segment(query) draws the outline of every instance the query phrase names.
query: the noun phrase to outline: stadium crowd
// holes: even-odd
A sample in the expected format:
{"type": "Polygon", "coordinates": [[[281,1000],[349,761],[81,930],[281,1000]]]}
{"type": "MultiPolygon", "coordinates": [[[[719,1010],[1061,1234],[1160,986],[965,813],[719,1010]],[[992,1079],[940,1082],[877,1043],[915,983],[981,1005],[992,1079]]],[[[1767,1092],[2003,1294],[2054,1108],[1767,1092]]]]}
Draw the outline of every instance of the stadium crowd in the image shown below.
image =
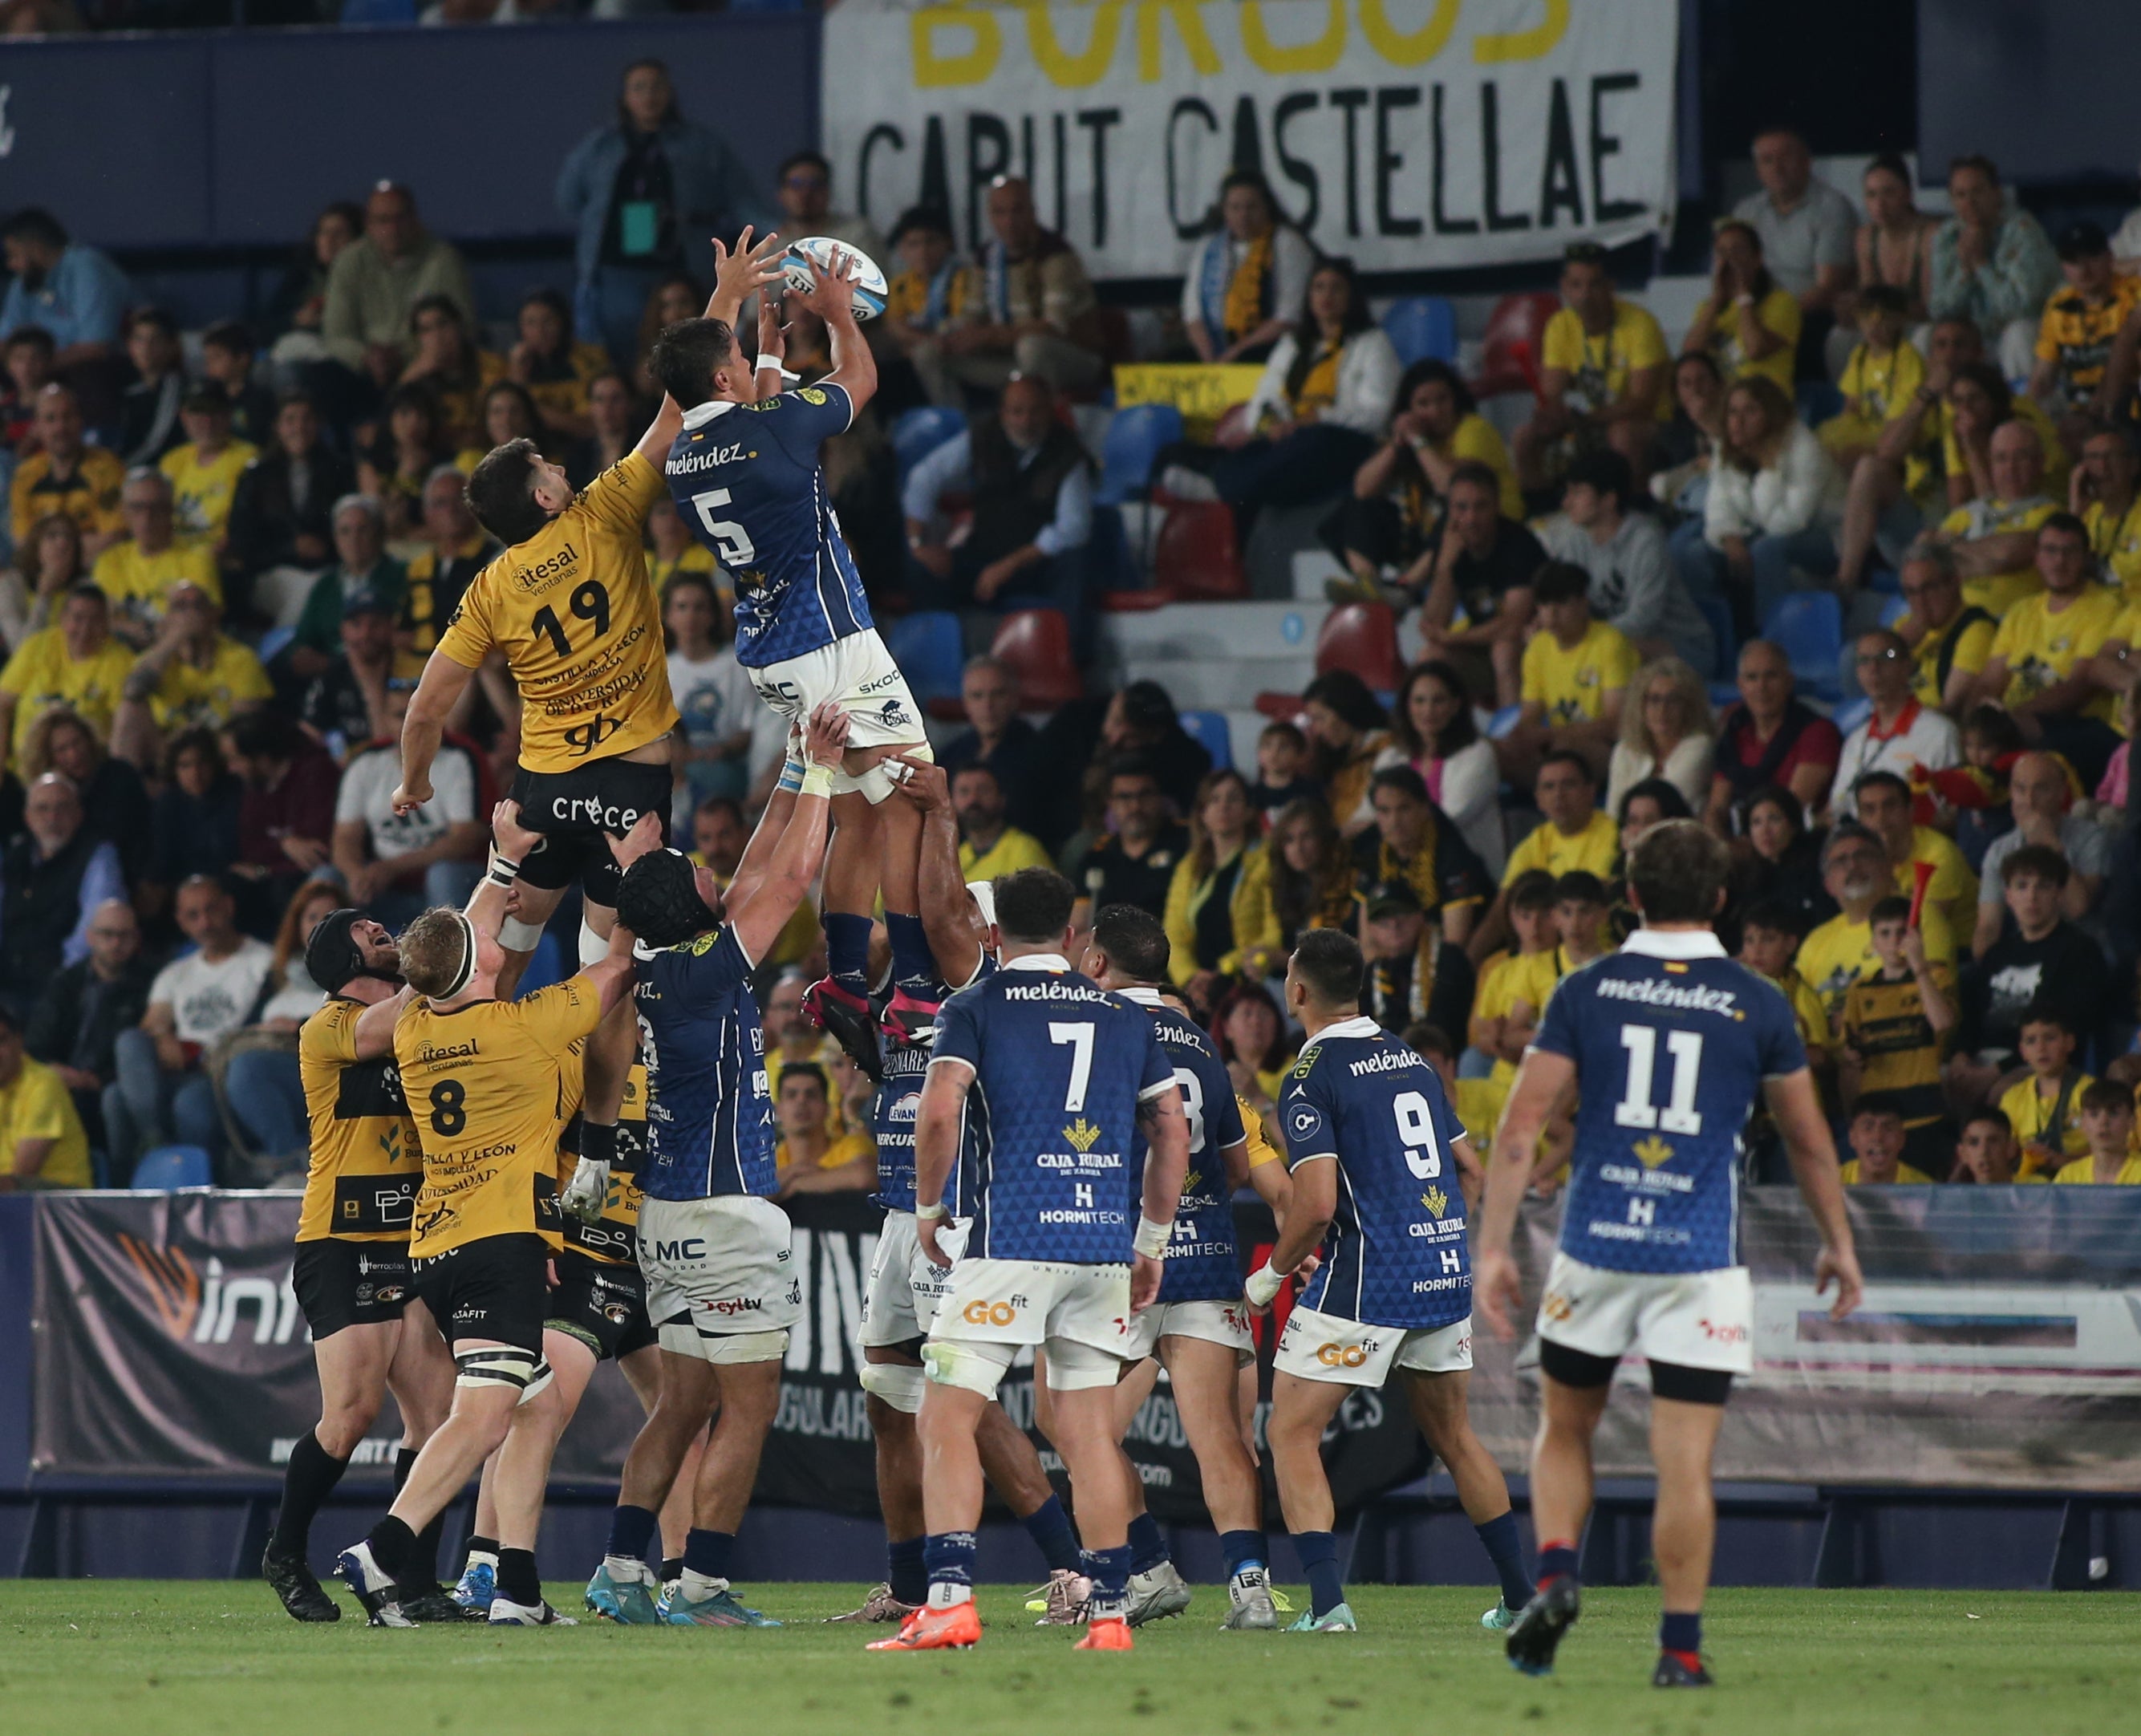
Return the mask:
{"type": "MultiPolygon", "coordinates": [[[[1676,348],[1594,248],[1570,248],[1525,415],[1506,442],[1448,361],[1400,362],[1346,260],[1317,256],[1256,174],[1228,177],[1154,354],[1262,364],[1261,384],[1225,437],[1163,453],[1151,504],[1226,503],[1243,533],[1268,509],[1317,507],[1337,602],[1388,605],[1417,657],[1393,694],[1335,668],[1276,711],[1248,767],[1217,766],[1152,681],[1028,714],[1014,670],[986,656],[967,666],[958,724],[940,740],[972,879],[1054,861],[1100,906],[1124,901],[1164,918],[1178,978],[1251,1102],[1267,1109],[1292,1050],[1272,982],[1304,930],[1346,927],[1368,953],[1374,1016],[1434,1059],[1482,1144],[1554,981],[1628,932],[1622,865],[1646,827],[1692,814],[1730,839],[1740,868],[1720,927],[1729,948],[1784,989],[1852,1153],[1847,1182],[2141,1182],[2131,1103],[2141,889],[2128,750],[2141,627],[2141,465],[2134,447],[2141,222],[2044,231],[1978,157],[1952,165],[1947,219],[1916,212],[1907,167],[1883,157],[1865,171],[1863,210],[1814,177],[1804,142],[1782,130],[1756,141],[1761,190],[1717,225],[1710,288],[1676,348]],[[1815,673],[1760,634],[1804,594],[1834,598],[1848,627],[1843,668],[1815,673]]],[[[962,257],[944,213],[909,210],[888,238],[836,207],[825,160],[799,153],[764,201],[716,133],[683,119],[658,63],[626,72],[618,114],[563,165],[558,198],[578,229],[574,294],[536,289],[497,327],[406,186],[325,208],[264,319],[183,332],[90,242],[35,209],[0,225],[12,279],[0,307],[0,469],[7,477],[0,682],[0,1186],[123,1184],[144,1151],[174,1141],[209,1149],[224,1182],[263,1182],[303,1165],[306,1138],[293,1032],[322,1000],[302,961],[311,924],[350,902],[392,926],[475,885],[490,807],[515,761],[517,699],[502,664],[485,670],[452,720],[426,809],[394,815],[399,725],[423,660],[491,545],[461,492],[485,450],[525,434],[584,483],[630,448],[650,414],[652,337],[703,301],[705,229],[751,221],[848,240],[885,265],[879,400],[826,450],[827,484],[881,608],[1058,609],[1084,652],[1103,591],[1091,460],[1067,404],[1095,402],[1123,347],[1072,244],[1042,227],[1023,182],[992,187],[983,247],[962,257]],[[924,406],[959,412],[960,431],[903,467],[893,423],[924,406]]],[[[732,872],[780,765],[780,734],[728,648],[731,582],[662,502],[646,528],[678,706],[673,824],[717,877],[732,872]]],[[[870,1187],[865,1080],[796,1013],[820,943],[806,906],[769,960],[763,992],[789,1190],[870,1187]]],[[[786,354],[807,380],[829,365],[822,332],[797,315],[786,354]]],[[[1755,1129],[1750,1178],[1782,1179],[1775,1140],[1755,1129]]]]}

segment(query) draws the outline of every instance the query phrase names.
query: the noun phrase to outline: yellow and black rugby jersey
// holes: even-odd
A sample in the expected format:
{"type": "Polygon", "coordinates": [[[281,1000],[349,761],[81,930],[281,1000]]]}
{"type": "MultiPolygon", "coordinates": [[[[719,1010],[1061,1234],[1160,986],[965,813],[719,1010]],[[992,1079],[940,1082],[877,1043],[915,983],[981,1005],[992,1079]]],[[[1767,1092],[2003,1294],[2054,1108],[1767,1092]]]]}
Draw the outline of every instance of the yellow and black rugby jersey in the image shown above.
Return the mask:
{"type": "MultiPolygon", "coordinates": [[[[560,1212],[564,1244],[598,1261],[628,1265],[636,1261],[636,1226],[642,1199],[637,1176],[645,1161],[647,1092],[645,1066],[636,1060],[628,1075],[618,1120],[615,1154],[603,1217],[592,1225],[560,1212]]],[[[583,1121],[585,1041],[573,1042],[561,1070],[566,1119],[560,1133],[556,1181],[561,1192],[576,1171],[581,1148],[580,1131],[583,1121]]]]}
{"type": "Polygon", "coordinates": [[[679,719],[670,691],[658,606],[647,573],[642,530],[647,512],[664,487],[661,470],[635,450],[599,476],[538,534],[500,554],[473,579],[437,644],[436,653],[472,670],[495,648],[505,655],[522,699],[519,764],[531,771],[559,774],[593,759],[621,755],[667,735],[679,719]]]}
{"type": "Polygon", "coordinates": [[[422,1174],[421,1155],[402,1090],[395,1055],[391,1051],[367,1060],[357,1059],[355,1032],[365,1004],[336,995],[304,1023],[299,1032],[300,1071],[310,1127],[310,1158],[297,1237],[301,1242],[327,1238],[403,1242],[411,1234],[412,1208],[422,1174]]]}
{"type": "MultiPolygon", "coordinates": [[[[1896,1110],[1909,1129],[1939,1120],[1946,1110],[1941,1069],[1944,1045],[1925,1015],[1921,989],[1914,977],[1888,978],[1878,966],[1853,981],[1844,992],[1843,1039],[1863,1057],[1860,1100],[1875,1097],[1896,1110]]],[[[1944,995],[1952,995],[1952,974],[1944,964],[1930,966],[1936,984],[1944,995]]]]}
{"type": "Polygon", "coordinates": [[[559,1129],[564,1118],[561,1065],[570,1044],[588,1035],[600,1020],[600,996],[584,977],[574,976],[516,1001],[479,1001],[441,1014],[421,1000],[405,1011],[395,1030],[395,1051],[423,1154],[424,1180],[416,1207],[411,1258],[428,1258],[473,1241],[501,1235],[539,1233],[559,1241],[555,1175],[559,1129]]]}

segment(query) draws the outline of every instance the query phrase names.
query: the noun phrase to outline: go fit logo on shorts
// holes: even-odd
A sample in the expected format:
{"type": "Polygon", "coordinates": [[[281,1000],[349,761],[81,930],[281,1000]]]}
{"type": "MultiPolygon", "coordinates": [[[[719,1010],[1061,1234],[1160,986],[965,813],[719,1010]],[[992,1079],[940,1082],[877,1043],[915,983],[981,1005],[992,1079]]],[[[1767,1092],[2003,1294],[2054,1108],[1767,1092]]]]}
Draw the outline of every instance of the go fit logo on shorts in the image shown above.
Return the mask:
{"type": "Polygon", "coordinates": [[[1009,1326],[1016,1321],[1020,1308],[1024,1306],[1024,1298],[1015,1298],[1010,1301],[989,1301],[978,1300],[967,1303],[962,1311],[962,1317],[967,1323],[977,1325],[1009,1326]]]}
{"type": "Polygon", "coordinates": [[[1319,1363],[1328,1367],[1358,1368],[1366,1365],[1370,1348],[1363,1345],[1345,1345],[1327,1342],[1318,1347],[1315,1354],[1319,1363]]]}

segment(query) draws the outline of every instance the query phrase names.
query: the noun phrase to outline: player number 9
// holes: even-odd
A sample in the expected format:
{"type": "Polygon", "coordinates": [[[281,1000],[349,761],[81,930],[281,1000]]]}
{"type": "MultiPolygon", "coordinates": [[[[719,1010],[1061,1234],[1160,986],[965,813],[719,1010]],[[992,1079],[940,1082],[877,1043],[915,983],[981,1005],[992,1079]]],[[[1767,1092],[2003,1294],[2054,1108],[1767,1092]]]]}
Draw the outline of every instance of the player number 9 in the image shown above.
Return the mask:
{"type": "Polygon", "coordinates": [[[1392,1106],[1406,1164],[1415,1177],[1425,1180],[1435,1179],[1441,1173],[1442,1161],[1427,1099],[1420,1092],[1405,1092],[1395,1097],[1392,1106]]]}

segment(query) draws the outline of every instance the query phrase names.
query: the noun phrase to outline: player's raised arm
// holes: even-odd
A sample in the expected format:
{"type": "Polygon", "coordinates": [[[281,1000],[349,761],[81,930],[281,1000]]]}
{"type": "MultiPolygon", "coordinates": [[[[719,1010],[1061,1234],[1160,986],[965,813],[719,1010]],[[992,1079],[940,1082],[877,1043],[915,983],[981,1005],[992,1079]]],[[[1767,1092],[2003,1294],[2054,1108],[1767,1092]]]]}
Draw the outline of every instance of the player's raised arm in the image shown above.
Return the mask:
{"type": "Polygon", "coordinates": [[[493,838],[488,868],[464,910],[477,932],[495,938],[504,918],[512,888],[529,856],[542,845],[541,836],[519,824],[519,804],[508,798],[495,804],[491,818],[493,838]]]}
{"type": "Polygon", "coordinates": [[[810,292],[800,298],[803,306],[819,315],[827,327],[834,368],[819,384],[835,384],[844,389],[854,413],[859,414],[874,396],[878,384],[876,361],[854,313],[849,280],[852,257],[846,249],[835,248],[828,268],[811,263],[813,283],[810,292]]]}
{"type": "Polygon", "coordinates": [[[1845,1207],[1838,1160],[1828,1125],[1822,1113],[1810,1070],[1803,1067],[1795,1072],[1764,1081],[1764,1097],[1785,1144],[1794,1179],[1814,1221],[1822,1242],[1815,1262],[1816,1294],[1824,1294],[1833,1279],[1838,1289],[1830,1316],[1839,1320],[1857,1308],[1863,1296],[1863,1280],[1845,1207]]]}
{"type": "Polygon", "coordinates": [[[434,649],[407,706],[401,742],[401,781],[391,798],[391,812],[399,818],[429,803],[433,794],[430,776],[447,721],[476,671],[434,649]]]}
{"type": "MultiPolygon", "coordinates": [[[[747,225],[739,234],[736,248],[732,253],[718,237],[712,241],[716,263],[715,286],[703,315],[733,327],[747,298],[762,286],[778,282],[781,274],[778,262],[781,249],[778,236],[771,233],[754,243],[752,229],[747,225]]],[[[665,394],[657,415],[635,449],[640,455],[658,466],[665,461],[682,429],[682,411],[672,397],[665,394]]]]}
{"type": "Polygon", "coordinates": [[[967,888],[958,859],[957,820],[949,797],[947,776],[940,765],[903,755],[894,755],[891,760],[906,770],[897,792],[923,812],[917,886],[926,937],[944,982],[956,989],[972,982],[979,971],[987,943],[987,925],[967,888]]]}
{"type": "Polygon", "coordinates": [[[1515,1335],[1516,1311],[1522,1301],[1522,1283],[1510,1249],[1522,1198],[1531,1179],[1533,1153],[1540,1135],[1563,1097],[1574,1089],[1576,1065],[1568,1057],[1534,1047],[1525,1052],[1501,1123],[1494,1138],[1474,1257],[1474,1297],[1479,1312],[1497,1337],[1507,1342],[1515,1335]]]}
{"type": "Polygon", "coordinates": [[[405,984],[391,996],[367,1006],[356,1021],[352,1030],[353,1055],[357,1061],[372,1060],[392,1050],[394,1026],[403,1011],[416,997],[415,991],[405,984]]]}
{"type": "Polygon", "coordinates": [[[829,701],[812,714],[805,740],[806,772],[791,814],[758,884],[729,909],[730,922],[747,956],[755,961],[763,958],[810,891],[823,865],[828,838],[832,778],[844,756],[849,727],[849,714],[829,701]]]}

